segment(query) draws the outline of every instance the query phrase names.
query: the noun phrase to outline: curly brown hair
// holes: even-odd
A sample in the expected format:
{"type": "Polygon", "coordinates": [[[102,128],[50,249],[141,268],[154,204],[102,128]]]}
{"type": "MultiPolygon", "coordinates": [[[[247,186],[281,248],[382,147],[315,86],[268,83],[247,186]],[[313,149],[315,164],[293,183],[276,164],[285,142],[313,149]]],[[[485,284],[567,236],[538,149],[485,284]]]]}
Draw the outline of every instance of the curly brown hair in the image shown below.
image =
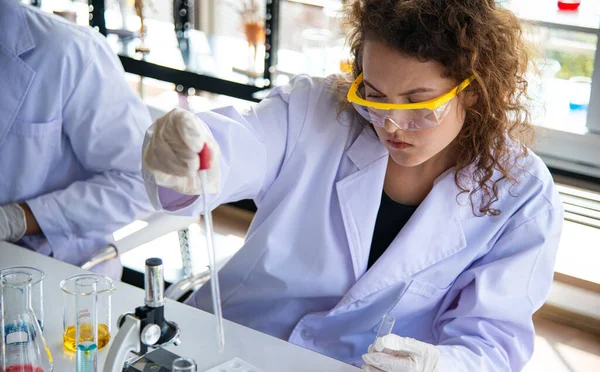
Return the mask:
{"type": "MultiPolygon", "coordinates": [[[[362,53],[364,42],[367,37],[379,40],[407,55],[413,56],[423,61],[435,60],[444,66],[444,77],[453,79],[457,84],[472,75],[476,78],[465,92],[472,92],[477,98],[475,104],[465,106],[466,114],[463,127],[456,140],[458,150],[455,177],[455,181],[462,193],[469,193],[473,212],[477,215],[497,215],[501,212],[491,206],[499,199],[499,182],[506,181],[516,184],[517,180],[515,169],[519,168],[519,160],[528,154],[527,148],[533,140],[534,135],[526,100],[527,83],[525,76],[528,64],[528,48],[523,36],[521,24],[513,13],[496,5],[494,0],[349,0],[346,4],[345,26],[349,28],[349,45],[354,58],[352,75],[355,79],[362,71],[362,53]],[[479,205],[476,206],[475,194],[479,196],[479,205]],[[500,173],[501,177],[494,177],[495,171],[500,173]]],[[[343,77],[335,83],[345,103],[341,110],[349,109],[345,94],[349,80],[343,77]]],[[[458,99],[465,98],[462,92],[458,99]]]]}

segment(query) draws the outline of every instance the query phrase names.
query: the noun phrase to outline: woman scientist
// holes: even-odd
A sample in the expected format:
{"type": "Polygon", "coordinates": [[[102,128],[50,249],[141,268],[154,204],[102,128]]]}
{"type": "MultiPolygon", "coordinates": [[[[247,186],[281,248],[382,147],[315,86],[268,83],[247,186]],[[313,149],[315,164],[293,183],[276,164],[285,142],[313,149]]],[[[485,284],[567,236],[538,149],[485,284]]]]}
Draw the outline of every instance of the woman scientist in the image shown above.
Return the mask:
{"type": "MultiPolygon", "coordinates": [[[[355,58],[351,85],[337,75],[324,80],[300,77],[275,90],[251,112],[239,113],[230,107],[195,115],[176,110],[159,119],[148,132],[144,154],[146,186],[154,205],[165,210],[189,214],[202,212],[196,196],[205,191],[213,194],[212,205],[250,197],[259,205],[244,246],[220,272],[224,316],[233,321],[349,363],[360,365],[371,371],[519,371],[532,355],[534,338],[532,314],[543,304],[552,282],[554,261],[563,219],[562,205],[546,166],[526,146],[532,130],[525,105],[527,56],[519,22],[513,14],[496,6],[493,0],[355,0],[349,4],[350,44],[355,58]],[[211,150],[210,187],[204,191],[198,186],[199,152],[206,146],[211,150]],[[398,319],[392,333],[370,348],[383,314],[392,314],[398,319]]],[[[209,287],[203,287],[188,302],[202,309],[211,310],[209,287]]]]}

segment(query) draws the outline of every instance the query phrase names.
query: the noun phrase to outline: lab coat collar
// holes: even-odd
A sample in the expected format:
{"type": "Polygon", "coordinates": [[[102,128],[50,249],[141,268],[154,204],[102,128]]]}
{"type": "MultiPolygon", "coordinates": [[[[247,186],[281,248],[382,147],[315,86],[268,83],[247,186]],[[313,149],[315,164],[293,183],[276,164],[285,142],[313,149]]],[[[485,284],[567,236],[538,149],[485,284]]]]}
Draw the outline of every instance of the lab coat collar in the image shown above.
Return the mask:
{"type": "Polygon", "coordinates": [[[433,189],[417,209],[411,218],[385,252],[367,272],[367,266],[373,232],[380,203],[388,157],[384,156],[370,162],[376,156],[368,153],[369,143],[362,133],[348,153],[360,170],[339,181],[336,185],[354,270],[357,281],[335,308],[355,302],[403,280],[408,280],[411,276],[432,266],[466,247],[466,240],[462,229],[461,214],[465,208],[470,210],[465,193],[461,194],[455,183],[454,169],[447,170],[435,180],[433,189]],[[358,146],[361,142],[367,145],[363,155],[359,155],[358,146]]]}
{"type": "MultiPolygon", "coordinates": [[[[0,3],[0,25],[2,25],[0,35],[0,50],[4,49],[16,56],[20,55],[32,49],[35,45],[25,14],[24,6],[20,4],[18,0],[2,0],[0,3]]],[[[6,71],[6,67],[1,69],[6,71]]]]}
{"type": "MultiPolygon", "coordinates": [[[[354,163],[358,170],[336,183],[336,188],[346,235],[350,250],[355,278],[359,278],[365,270],[369,249],[378,208],[374,208],[380,203],[387,163],[388,155],[387,151],[374,132],[368,128],[362,128],[346,153],[349,159],[354,163]]],[[[349,113],[346,113],[345,125],[356,125],[349,113]]]]}
{"type": "MultiPolygon", "coordinates": [[[[363,128],[359,135],[348,150],[347,155],[354,164],[361,170],[375,161],[387,156],[388,152],[380,141],[375,132],[370,128],[363,128]]],[[[351,122],[350,125],[357,125],[357,122],[351,122]]]]}

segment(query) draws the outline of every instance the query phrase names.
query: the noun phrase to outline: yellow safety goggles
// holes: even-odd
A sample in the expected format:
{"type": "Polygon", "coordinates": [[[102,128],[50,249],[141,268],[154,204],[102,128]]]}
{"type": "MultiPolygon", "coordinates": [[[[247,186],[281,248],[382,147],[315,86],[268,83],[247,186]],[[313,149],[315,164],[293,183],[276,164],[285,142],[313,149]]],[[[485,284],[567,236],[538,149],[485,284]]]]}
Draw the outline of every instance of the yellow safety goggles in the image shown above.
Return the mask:
{"type": "Polygon", "coordinates": [[[422,102],[405,104],[397,104],[369,101],[361,97],[361,88],[363,80],[363,74],[361,73],[352,84],[347,95],[347,99],[361,116],[376,126],[384,128],[386,121],[389,121],[401,130],[410,131],[420,130],[430,128],[439,125],[450,111],[451,107],[450,102],[476,78],[472,76],[464,81],[447,93],[434,99],[422,102]]]}

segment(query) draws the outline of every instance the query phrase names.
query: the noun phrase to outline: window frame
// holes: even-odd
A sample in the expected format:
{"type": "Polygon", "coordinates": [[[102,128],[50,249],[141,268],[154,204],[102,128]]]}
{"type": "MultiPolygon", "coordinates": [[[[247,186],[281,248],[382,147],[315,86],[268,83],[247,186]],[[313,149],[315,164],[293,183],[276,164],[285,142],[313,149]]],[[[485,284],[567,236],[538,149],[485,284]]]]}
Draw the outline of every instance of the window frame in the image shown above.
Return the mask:
{"type": "MultiPolygon", "coordinates": [[[[597,33],[598,41],[596,50],[592,80],[592,89],[590,99],[590,106],[588,111],[587,124],[588,129],[593,133],[600,136],[600,28],[597,33]]],[[[596,161],[600,163],[600,158],[596,157],[596,161]]],[[[599,147],[600,143],[598,143],[599,147]]]]}
{"type": "MultiPolygon", "coordinates": [[[[538,133],[534,147],[534,151],[539,154],[549,167],[563,170],[600,179],[600,26],[596,32],[597,40],[592,81],[590,101],[587,116],[586,127],[589,132],[581,134],[540,126],[536,127],[538,133]]],[[[558,29],[573,29],[566,26],[558,29]]]]}

